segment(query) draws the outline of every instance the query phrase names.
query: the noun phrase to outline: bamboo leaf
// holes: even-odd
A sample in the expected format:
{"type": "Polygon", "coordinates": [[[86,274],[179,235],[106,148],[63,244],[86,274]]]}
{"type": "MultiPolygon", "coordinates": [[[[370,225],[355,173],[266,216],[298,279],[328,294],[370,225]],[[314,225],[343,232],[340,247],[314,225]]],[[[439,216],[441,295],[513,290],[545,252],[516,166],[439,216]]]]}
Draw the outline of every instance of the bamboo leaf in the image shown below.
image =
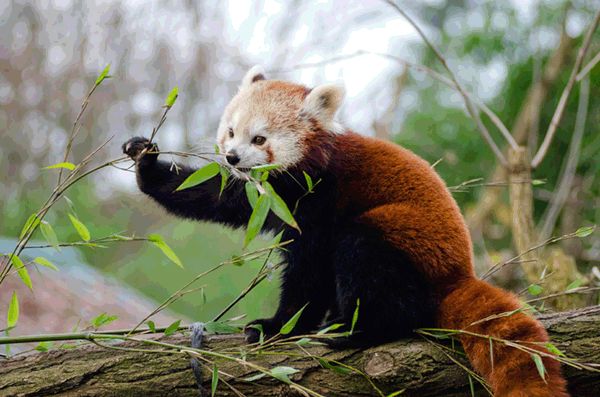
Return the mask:
{"type": "Polygon", "coordinates": [[[148,327],[151,333],[156,333],[156,328],[155,323],[151,320],[150,320],[146,322],[146,324],[148,327]]]}
{"type": "Polygon", "coordinates": [[[212,162],[197,170],[186,178],[181,185],[177,187],[175,191],[179,191],[193,187],[198,185],[212,178],[217,175],[220,171],[220,167],[218,163],[212,162]]]}
{"type": "Polygon", "coordinates": [[[583,280],[581,279],[577,279],[575,280],[569,284],[566,288],[567,291],[573,289],[580,287],[583,283],[583,280]]]}
{"type": "Polygon", "coordinates": [[[243,379],[244,381],[251,382],[258,380],[266,376],[266,374],[264,373],[259,373],[259,374],[249,377],[243,379]]]}
{"type": "Polygon", "coordinates": [[[60,248],[57,236],[51,224],[45,221],[42,221],[39,227],[45,239],[52,247],[58,251],[60,251],[60,248]]]}
{"type": "Polygon", "coordinates": [[[91,238],[90,232],[89,231],[87,227],[77,218],[73,215],[72,214],[68,214],[69,217],[71,222],[81,238],[88,243],[91,238]]]}
{"type": "Polygon", "coordinates": [[[545,346],[549,352],[555,355],[565,357],[565,354],[560,350],[553,344],[551,342],[547,342],[545,345],[545,346]]]}
{"type": "Polygon", "coordinates": [[[318,335],[322,335],[340,328],[344,326],[344,324],[342,323],[335,323],[331,325],[318,331],[317,334],[318,335]]]}
{"type": "Polygon", "coordinates": [[[263,185],[267,193],[271,199],[271,208],[274,213],[283,221],[287,224],[296,229],[300,231],[299,227],[287,205],[284,201],[274,190],[272,186],[268,182],[264,182],[263,185]]]}
{"type": "Polygon", "coordinates": [[[216,392],[219,380],[218,368],[216,364],[213,364],[212,378],[211,387],[211,397],[214,397],[216,392]]]}
{"type": "Polygon", "coordinates": [[[165,336],[169,336],[173,334],[178,330],[180,326],[181,320],[177,320],[171,324],[165,329],[164,334],[165,336]]]}
{"type": "Polygon", "coordinates": [[[49,268],[55,271],[56,271],[60,270],[51,262],[47,259],[43,257],[36,257],[33,261],[38,264],[45,267],[49,268]]]}
{"type": "Polygon", "coordinates": [[[360,299],[357,299],[355,311],[354,310],[351,326],[351,328],[349,332],[351,334],[353,334],[355,327],[356,324],[358,319],[360,303],[360,299]]]}
{"type": "Polygon", "coordinates": [[[259,172],[266,172],[277,169],[281,167],[281,165],[277,164],[264,164],[266,165],[261,165],[252,167],[251,170],[259,172]]]}
{"type": "Polygon", "coordinates": [[[98,77],[95,82],[95,85],[98,85],[102,83],[106,78],[110,78],[110,76],[108,76],[108,74],[110,70],[110,64],[108,64],[103,70],[98,77]]]}
{"type": "Polygon", "coordinates": [[[178,266],[182,268],[184,267],[181,261],[175,253],[167,244],[160,235],[156,234],[151,234],[146,238],[151,242],[158,248],[162,251],[165,256],[178,266]]]}
{"type": "Polygon", "coordinates": [[[7,316],[7,328],[12,328],[17,324],[19,316],[19,304],[17,295],[16,291],[13,291],[12,297],[10,302],[9,305],[7,316]]]}
{"type": "Polygon", "coordinates": [[[40,224],[40,220],[36,213],[34,213],[28,218],[23,227],[20,234],[19,239],[22,239],[29,231],[34,229],[40,224]]]}
{"type": "Polygon", "coordinates": [[[307,307],[308,303],[307,303],[286,322],[281,328],[279,332],[280,334],[285,335],[289,334],[294,328],[296,325],[305,308],[307,307]]]}
{"type": "Polygon", "coordinates": [[[270,206],[270,198],[266,195],[261,195],[258,200],[255,206],[251,215],[248,223],[247,230],[244,241],[244,247],[248,246],[248,245],[258,234],[262,228],[269,212],[270,206]]]}
{"type": "Polygon", "coordinates": [[[170,92],[167,97],[165,101],[165,106],[168,107],[172,107],[174,104],[178,96],[178,86],[175,86],[170,92]]]}
{"type": "Polygon", "coordinates": [[[539,374],[541,378],[545,380],[546,374],[546,370],[541,357],[539,354],[533,353],[532,352],[531,356],[535,364],[539,374]]]}
{"type": "Polygon", "coordinates": [[[307,188],[309,192],[313,190],[314,185],[312,179],[309,174],[307,174],[304,170],[303,173],[305,180],[307,184],[307,188]]]}
{"type": "Polygon", "coordinates": [[[290,384],[291,382],[288,376],[298,372],[300,371],[296,369],[291,367],[285,366],[279,366],[272,368],[270,371],[270,375],[279,380],[280,380],[285,383],[290,384]]]}
{"type": "Polygon", "coordinates": [[[61,162],[43,168],[46,169],[57,169],[62,168],[67,169],[71,171],[75,169],[76,167],[76,165],[70,162],[61,162]]]}
{"type": "Polygon", "coordinates": [[[32,282],[31,281],[29,274],[24,264],[20,258],[17,255],[11,254],[10,257],[12,263],[15,268],[16,269],[19,276],[27,287],[31,290],[33,290],[32,282]]]}
{"type": "Polygon", "coordinates": [[[588,236],[592,234],[594,231],[596,227],[595,224],[594,226],[582,227],[578,229],[577,230],[575,233],[576,236],[580,238],[583,238],[588,236]]]}
{"type": "Polygon", "coordinates": [[[39,343],[35,348],[36,351],[45,352],[49,350],[52,346],[53,345],[52,342],[46,341],[41,341],[43,342],[39,342],[39,343]]]}
{"type": "Polygon", "coordinates": [[[220,167],[221,183],[219,195],[219,197],[221,196],[227,184],[228,179],[230,175],[230,173],[228,169],[224,167],[220,167]]]}
{"type": "Polygon", "coordinates": [[[254,208],[258,199],[259,195],[258,190],[256,186],[253,182],[248,181],[245,185],[245,191],[249,202],[252,208],[254,208]]]}
{"type": "Polygon", "coordinates": [[[529,294],[533,295],[531,296],[536,296],[543,292],[543,288],[540,285],[536,284],[531,284],[530,286],[529,284],[528,290],[529,294]]]}

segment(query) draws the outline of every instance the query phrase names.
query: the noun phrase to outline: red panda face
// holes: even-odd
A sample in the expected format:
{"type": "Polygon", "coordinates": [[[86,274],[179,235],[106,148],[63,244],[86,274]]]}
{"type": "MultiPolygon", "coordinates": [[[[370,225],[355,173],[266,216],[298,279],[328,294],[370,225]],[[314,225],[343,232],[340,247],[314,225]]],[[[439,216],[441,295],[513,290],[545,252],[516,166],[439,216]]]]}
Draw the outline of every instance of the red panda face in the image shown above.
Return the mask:
{"type": "Polygon", "coordinates": [[[226,154],[228,161],[237,168],[244,169],[266,164],[278,164],[283,170],[298,163],[306,155],[311,135],[317,133],[313,124],[318,123],[320,130],[335,131],[338,125],[332,120],[343,96],[343,89],[336,86],[321,86],[311,90],[301,85],[275,80],[265,80],[263,73],[256,67],[249,71],[243,81],[239,91],[226,108],[218,128],[217,142],[221,152],[226,154]]]}

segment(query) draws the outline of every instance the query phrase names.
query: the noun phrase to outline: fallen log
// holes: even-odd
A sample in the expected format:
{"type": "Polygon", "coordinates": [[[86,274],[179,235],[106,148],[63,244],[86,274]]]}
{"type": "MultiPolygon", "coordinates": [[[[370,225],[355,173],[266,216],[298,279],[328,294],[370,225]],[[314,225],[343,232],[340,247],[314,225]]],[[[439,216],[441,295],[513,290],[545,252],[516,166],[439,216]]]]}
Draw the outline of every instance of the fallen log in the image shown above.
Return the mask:
{"type": "MultiPolygon", "coordinates": [[[[160,396],[197,396],[198,392],[187,356],[181,354],[147,353],[117,350],[90,345],[64,350],[60,349],[0,361],[0,396],[160,396]]],[[[422,339],[412,339],[399,341],[364,350],[355,349],[334,351],[322,346],[304,347],[309,353],[361,369],[384,394],[405,390],[402,396],[470,396],[469,376],[442,349],[422,339]]],[[[375,389],[365,377],[355,373],[345,374],[325,368],[314,358],[309,357],[297,346],[278,350],[276,354],[265,354],[249,357],[249,361],[270,368],[277,366],[290,366],[300,371],[289,377],[295,382],[326,396],[367,396],[378,395],[375,389]]],[[[574,311],[541,315],[540,319],[548,329],[554,344],[567,355],[586,363],[600,363],[600,305],[574,311]]],[[[250,382],[243,379],[257,374],[256,370],[236,362],[218,358],[214,361],[222,373],[216,396],[298,396],[302,394],[286,383],[267,377],[250,382]]],[[[564,365],[564,372],[569,382],[569,389],[574,397],[597,396],[600,390],[600,373],[575,369],[564,365]]],[[[234,349],[244,343],[240,335],[207,336],[206,348],[216,351],[234,349]]],[[[188,345],[188,339],[182,335],[159,340],[188,345]]],[[[205,368],[205,386],[208,391],[211,387],[211,370],[205,368]]],[[[476,395],[486,395],[482,388],[475,385],[476,395]]],[[[133,348],[131,341],[116,346],[133,348]]],[[[467,364],[464,359],[458,358],[460,362],[467,364]]]]}

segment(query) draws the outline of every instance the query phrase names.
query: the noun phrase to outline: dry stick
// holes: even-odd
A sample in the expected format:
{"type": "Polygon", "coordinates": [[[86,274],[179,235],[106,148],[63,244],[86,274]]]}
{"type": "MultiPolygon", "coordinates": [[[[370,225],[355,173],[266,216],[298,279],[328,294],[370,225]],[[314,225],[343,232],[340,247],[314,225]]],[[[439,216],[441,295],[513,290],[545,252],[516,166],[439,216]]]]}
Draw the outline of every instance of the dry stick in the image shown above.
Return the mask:
{"type": "Polygon", "coordinates": [[[565,295],[585,293],[592,292],[600,290],[600,287],[580,287],[569,290],[552,294],[547,295],[540,297],[534,298],[526,301],[527,304],[531,303],[565,295]]]}
{"type": "MultiPolygon", "coordinates": [[[[445,69],[456,87],[463,98],[468,112],[475,122],[482,136],[502,165],[507,166],[507,161],[502,152],[493,140],[489,132],[483,123],[477,111],[470,98],[462,86],[458,81],[456,77],[448,65],[445,58],[429,40],[420,28],[404,11],[391,0],[383,0],[392,7],[408,21],[415,29],[427,45],[434,53],[445,69]]],[[[513,140],[508,143],[515,149],[517,148],[516,144],[513,140]]]]}
{"type": "Polygon", "coordinates": [[[560,212],[564,206],[570,193],[571,187],[575,176],[580,154],[581,144],[585,128],[589,103],[589,92],[590,86],[589,79],[587,78],[581,82],[581,86],[574,130],[569,149],[569,154],[559,180],[557,191],[552,197],[550,204],[544,215],[540,224],[542,225],[539,233],[541,240],[549,237],[553,230],[557,219],[560,212]]]}
{"type": "Polygon", "coordinates": [[[569,96],[576,81],[576,77],[582,64],[584,58],[590,46],[592,37],[600,22],[600,9],[596,14],[587,32],[581,47],[579,51],[568,82],[564,89],[543,141],[540,147],[532,160],[531,164],[532,168],[536,168],[543,160],[549,148],[565,110],[569,96]]]}
{"type": "Polygon", "coordinates": [[[593,68],[600,62],[600,52],[593,57],[593,58],[586,66],[582,68],[578,75],[576,77],[576,81],[578,82],[582,80],[591,70],[593,68]]]}

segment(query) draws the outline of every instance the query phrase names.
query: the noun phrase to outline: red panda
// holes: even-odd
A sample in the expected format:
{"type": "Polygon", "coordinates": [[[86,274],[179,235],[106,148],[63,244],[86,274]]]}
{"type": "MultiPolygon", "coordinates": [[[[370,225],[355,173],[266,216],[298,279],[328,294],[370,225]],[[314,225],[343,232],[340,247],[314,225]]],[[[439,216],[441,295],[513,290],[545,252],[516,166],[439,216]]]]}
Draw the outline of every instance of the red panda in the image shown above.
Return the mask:
{"type": "MultiPolygon", "coordinates": [[[[290,208],[297,202],[296,219],[303,233],[287,227],[274,216],[267,219],[265,230],[284,230],[284,239],[294,240],[282,254],[287,262],[283,272],[279,307],[272,318],[256,320],[266,334],[274,334],[299,309],[307,305],[294,330],[301,333],[316,330],[326,318],[328,323],[343,323],[349,328],[358,298],[360,302],[359,316],[352,336],[331,343],[368,346],[408,336],[418,327],[435,327],[464,330],[477,334],[518,341],[544,353],[548,336],[542,325],[527,314],[520,312],[504,317],[479,321],[492,315],[517,310],[521,305],[516,297],[477,278],[474,272],[471,240],[460,210],[444,183],[427,162],[400,146],[345,130],[334,119],[344,95],[343,89],[334,85],[325,85],[310,89],[298,84],[266,79],[260,68],[253,68],[245,76],[239,91],[225,110],[217,133],[217,143],[231,165],[243,171],[254,166],[272,163],[280,166],[282,171],[268,177],[274,188],[290,208]],[[304,180],[303,171],[319,182],[313,194],[305,195],[306,189],[297,181],[304,180]]],[[[174,172],[170,164],[143,150],[151,145],[146,138],[134,138],[123,145],[123,150],[136,161],[139,188],[172,213],[187,218],[216,222],[235,227],[245,227],[252,210],[246,199],[243,180],[234,180],[220,195],[220,181],[216,177],[201,185],[183,191],[174,191],[193,170],[182,165],[174,172]]],[[[460,339],[473,367],[488,381],[496,397],[568,397],[558,361],[544,357],[545,379],[541,377],[530,354],[495,342],[492,355],[488,338],[462,334],[460,339]]],[[[247,339],[252,342],[258,338],[258,330],[246,327],[247,339]]]]}

